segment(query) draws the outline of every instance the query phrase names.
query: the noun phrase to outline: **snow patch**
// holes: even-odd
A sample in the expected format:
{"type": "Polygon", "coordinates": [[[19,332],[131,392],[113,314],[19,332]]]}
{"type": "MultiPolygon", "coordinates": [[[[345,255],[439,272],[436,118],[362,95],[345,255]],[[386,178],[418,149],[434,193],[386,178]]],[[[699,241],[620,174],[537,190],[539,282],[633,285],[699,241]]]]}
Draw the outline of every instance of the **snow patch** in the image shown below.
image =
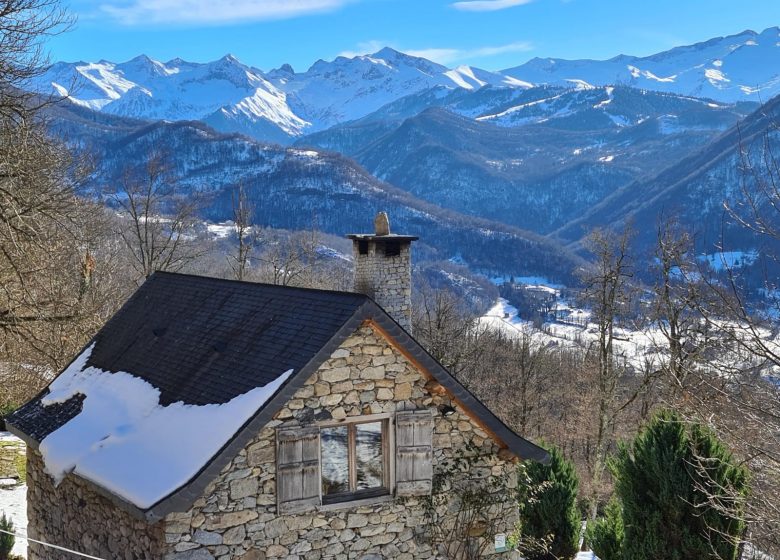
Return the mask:
{"type": "Polygon", "coordinates": [[[609,104],[613,101],[613,97],[614,87],[609,86],[609,87],[604,88],[608,98],[594,105],[593,108],[597,108],[596,109],[604,107],[609,104]]]}
{"type": "Polygon", "coordinates": [[[236,226],[234,222],[228,221],[229,222],[211,223],[206,224],[207,231],[216,239],[221,239],[226,238],[236,233],[236,226]]]}
{"type": "Polygon", "coordinates": [[[730,269],[736,269],[752,265],[758,258],[758,253],[755,249],[748,251],[729,251],[697,256],[700,261],[707,262],[714,271],[721,272],[730,269]]]}
{"type": "Polygon", "coordinates": [[[125,372],[107,372],[87,365],[94,345],[86,349],[49,387],[50,393],[42,399],[43,406],[65,402],[77,395],[85,395],[81,413],[42,440],[40,447],[47,471],[58,485],[70,471],[91,481],[142,509],[147,509],[191,480],[224,445],[271,397],[288,378],[293,370],[288,370],[263,387],[258,387],[223,404],[189,405],[179,402],[164,407],[159,403],[160,391],[144,380],[125,372]]]}
{"type": "Polygon", "coordinates": [[[564,80],[574,85],[576,90],[580,91],[585,90],[592,90],[597,88],[584,80],[578,79],[568,79],[564,80]]]}
{"type": "Polygon", "coordinates": [[[719,82],[727,82],[725,83],[732,81],[725,77],[722,71],[715,69],[705,69],[705,77],[709,80],[711,84],[715,85],[719,82]]]}

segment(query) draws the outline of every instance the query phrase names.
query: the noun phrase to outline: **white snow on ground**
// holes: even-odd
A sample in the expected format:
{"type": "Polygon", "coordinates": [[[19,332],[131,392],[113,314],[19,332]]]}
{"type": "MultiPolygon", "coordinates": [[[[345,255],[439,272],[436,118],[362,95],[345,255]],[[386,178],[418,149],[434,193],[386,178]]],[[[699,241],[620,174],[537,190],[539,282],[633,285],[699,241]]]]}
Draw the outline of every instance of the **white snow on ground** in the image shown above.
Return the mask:
{"type": "MultiPolygon", "coordinates": [[[[27,485],[18,485],[11,487],[0,487],[0,511],[13,521],[14,525],[14,531],[21,534],[26,534],[27,520],[26,494],[27,490],[27,485]]],[[[16,538],[14,546],[11,552],[14,554],[26,557],[27,547],[26,539],[16,538]]]]}
{"type": "MultiPolygon", "coordinates": [[[[545,323],[541,330],[535,328],[532,322],[519,317],[518,310],[502,297],[497,302],[480,320],[480,324],[488,328],[498,330],[510,336],[532,336],[534,343],[540,346],[558,345],[571,348],[586,347],[597,339],[596,325],[588,321],[590,313],[585,310],[569,307],[565,301],[557,302],[557,310],[565,310],[569,312],[569,322],[580,323],[585,326],[561,322],[545,323]]],[[[660,358],[659,349],[663,347],[662,334],[655,328],[651,328],[646,331],[634,331],[616,327],[614,345],[616,357],[637,369],[641,369],[646,360],[656,360],[660,358]]]]}
{"type": "MultiPolygon", "coordinates": [[[[16,533],[26,534],[27,520],[26,495],[27,486],[23,484],[18,484],[17,479],[0,479],[0,513],[3,513],[14,522],[14,529],[16,533]]],[[[17,538],[11,552],[22,557],[26,557],[27,547],[26,539],[17,538]]],[[[24,446],[23,442],[18,438],[8,432],[2,431],[0,434],[0,442],[11,442],[18,443],[20,447],[24,446]]]]}
{"type": "Polygon", "coordinates": [[[560,289],[564,288],[564,285],[553,283],[546,278],[541,276],[522,276],[504,275],[502,276],[490,276],[490,282],[496,285],[499,285],[513,281],[517,284],[525,284],[531,286],[536,286],[543,285],[551,288],[560,289]]]}
{"type": "Polygon", "coordinates": [[[758,252],[755,250],[747,251],[729,251],[699,256],[698,260],[708,262],[712,269],[719,272],[729,269],[735,269],[751,265],[758,259],[758,252]]]}
{"type": "MultiPolygon", "coordinates": [[[[558,297],[552,310],[558,321],[544,323],[540,329],[535,327],[532,322],[519,316],[518,310],[502,297],[480,318],[480,326],[499,331],[510,337],[530,337],[531,343],[538,347],[557,346],[568,348],[586,348],[598,340],[597,324],[590,322],[591,315],[590,311],[572,306],[566,299],[560,299],[562,286],[548,283],[544,278],[515,278],[518,284],[528,284],[525,288],[534,291],[545,291],[558,297]]],[[[649,324],[642,328],[615,327],[613,347],[616,359],[635,371],[641,371],[650,365],[656,367],[666,360],[668,343],[658,325],[649,324]]],[[[755,365],[755,357],[741,347],[732,345],[727,354],[718,359],[713,359],[713,363],[724,366],[755,365]]],[[[780,334],[759,327],[756,332],[766,344],[780,352],[780,334]]],[[[718,321],[720,329],[733,331],[738,334],[742,327],[738,324],[726,321],[718,321]]],[[[780,367],[773,366],[764,369],[763,374],[769,379],[780,379],[780,367]]],[[[733,266],[739,266],[751,253],[740,253],[733,266]]],[[[501,284],[501,277],[490,279],[495,284],[501,284]]],[[[723,258],[728,259],[736,256],[729,253],[723,258]]],[[[716,373],[726,371],[727,368],[716,369],[716,373]]]]}
{"type": "Polygon", "coordinates": [[[217,239],[226,238],[234,234],[235,234],[236,228],[235,223],[231,221],[226,222],[212,223],[206,224],[207,230],[213,237],[217,239]]]}
{"type": "Polygon", "coordinates": [[[126,372],[107,372],[85,365],[93,349],[89,346],[50,386],[50,392],[43,400],[44,406],[63,402],[78,394],[85,395],[82,412],[42,441],[40,448],[47,470],[58,483],[71,471],[122,497],[142,509],[148,508],[188,482],[279,388],[293,371],[288,370],[266,386],[256,388],[223,404],[196,406],[178,402],[165,407],[159,404],[160,391],[147,382],[126,372]]]}

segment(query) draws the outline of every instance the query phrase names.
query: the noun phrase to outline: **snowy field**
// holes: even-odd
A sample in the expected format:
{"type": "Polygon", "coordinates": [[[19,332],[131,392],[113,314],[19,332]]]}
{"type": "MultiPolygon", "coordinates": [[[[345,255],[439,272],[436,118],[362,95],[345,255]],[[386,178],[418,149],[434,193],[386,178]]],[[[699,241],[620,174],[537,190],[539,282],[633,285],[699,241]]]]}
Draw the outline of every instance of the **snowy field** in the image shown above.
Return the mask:
{"type": "MultiPolygon", "coordinates": [[[[548,322],[543,324],[541,329],[534,327],[532,322],[519,316],[518,310],[505,299],[501,298],[479,319],[482,326],[499,331],[511,337],[529,337],[532,343],[538,347],[547,346],[557,346],[565,348],[587,348],[598,341],[597,325],[590,321],[590,312],[570,305],[565,299],[558,299],[554,308],[555,313],[564,312],[568,318],[566,322],[548,322]]],[[[616,357],[628,367],[637,371],[657,367],[666,360],[667,341],[661,329],[654,323],[648,323],[641,327],[633,328],[615,327],[613,345],[616,357]]],[[[728,353],[720,358],[722,365],[732,366],[741,364],[746,365],[755,359],[742,348],[732,345],[728,353]]],[[[758,328],[754,331],[763,339],[763,343],[780,353],[780,333],[764,328],[758,328]]],[[[543,290],[560,297],[561,286],[547,282],[542,278],[528,278],[532,283],[526,287],[536,291],[543,290]]],[[[726,321],[719,321],[719,329],[730,330],[738,334],[745,326],[726,321]]],[[[763,371],[768,378],[780,378],[780,368],[773,366],[763,371]]],[[[729,256],[745,260],[747,254],[740,254],[739,257],[729,256]]],[[[499,278],[493,278],[493,282],[498,284],[499,278]]]]}
{"type": "MultiPolygon", "coordinates": [[[[580,326],[561,323],[545,323],[541,330],[534,327],[531,322],[520,317],[517,309],[501,297],[479,321],[482,325],[502,332],[509,336],[521,337],[526,336],[530,337],[534,343],[540,346],[558,346],[572,348],[580,348],[587,347],[598,339],[595,324],[586,322],[590,314],[583,310],[569,307],[564,303],[558,303],[558,309],[568,309],[571,313],[571,317],[581,318],[586,326],[580,326]]],[[[658,349],[663,346],[663,337],[659,330],[655,328],[639,331],[615,328],[616,339],[614,343],[615,354],[639,370],[649,360],[659,359],[658,349]]]]}
{"type": "MultiPolygon", "coordinates": [[[[14,523],[16,532],[26,534],[27,520],[26,497],[27,486],[23,484],[19,484],[16,479],[0,479],[0,513],[4,513],[7,517],[11,518],[14,523]]],[[[24,539],[17,538],[12,553],[26,558],[27,544],[24,539]]],[[[23,442],[14,436],[7,432],[0,432],[0,442],[5,443],[18,443],[20,447],[24,446],[23,442]]]]}

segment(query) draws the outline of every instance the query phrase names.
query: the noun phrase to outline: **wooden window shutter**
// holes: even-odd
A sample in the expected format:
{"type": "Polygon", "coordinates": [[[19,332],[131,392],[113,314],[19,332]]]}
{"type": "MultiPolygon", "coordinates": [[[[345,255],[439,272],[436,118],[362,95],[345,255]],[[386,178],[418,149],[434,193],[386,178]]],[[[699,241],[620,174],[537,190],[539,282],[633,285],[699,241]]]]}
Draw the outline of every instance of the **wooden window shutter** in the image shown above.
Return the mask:
{"type": "Polygon", "coordinates": [[[305,511],[312,508],[320,503],[320,469],[319,460],[320,452],[319,431],[318,427],[285,427],[277,429],[277,460],[276,483],[278,513],[291,513],[305,511]]]}
{"type": "Polygon", "coordinates": [[[430,494],[432,489],[433,455],[432,439],[434,422],[430,410],[398,412],[395,417],[396,431],[396,491],[398,496],[416,496],[430,494]]]}

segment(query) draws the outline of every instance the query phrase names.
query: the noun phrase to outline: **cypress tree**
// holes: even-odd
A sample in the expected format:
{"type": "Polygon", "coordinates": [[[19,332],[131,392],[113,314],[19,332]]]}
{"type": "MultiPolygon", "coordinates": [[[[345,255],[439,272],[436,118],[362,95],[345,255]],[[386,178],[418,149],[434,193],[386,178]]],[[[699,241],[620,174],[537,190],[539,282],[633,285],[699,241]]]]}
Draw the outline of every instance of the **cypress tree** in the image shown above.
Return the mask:
{"type": "Polygon", "coordinates": [[[580,517],[576,505],[578,486],[578,479],[572,463],[564,458],[557,448],[550,449],[551,459],[549,466],[533,462],[524,463],[521,467],[521,474],[526,478],[526,485],[521,485],[520,496],[520,506],[521,534],[526,539],[541,541],[551,536],[551,542],[547,551],[530,550],[522,551],[528,560],[554,560],[560,558],[571,558],[576,554],[580,523],[580,517]]]}
{"type": "Polygon", "coordinates": [[[650,558],[663,558],[669,560],[709,559],[736,560],[739,549],[738,542],[745,528],[741,516],[740,498],[747,492],[748,473],[744,467],[735,465],[732,455],[712,433],[697,424],[689,427],[674,412],[665,411],[656,415],[630,446],[621,445],[612,466],[616,493],[622,503],[625,534],[623,549],[625,560],[646,560],[650,558]],[[721,503],[733,506],[725,509],[713,506],[712,496],[721,503]]]}
{"type": "Polygon", "coordinates": [[[604,516],[593,522],[589,522],[587,532],[587,542],[597,557],[601,560],[623,560],[623,545],[624,533],[622,505],[614,496],[607,505],[604,516]]]}

